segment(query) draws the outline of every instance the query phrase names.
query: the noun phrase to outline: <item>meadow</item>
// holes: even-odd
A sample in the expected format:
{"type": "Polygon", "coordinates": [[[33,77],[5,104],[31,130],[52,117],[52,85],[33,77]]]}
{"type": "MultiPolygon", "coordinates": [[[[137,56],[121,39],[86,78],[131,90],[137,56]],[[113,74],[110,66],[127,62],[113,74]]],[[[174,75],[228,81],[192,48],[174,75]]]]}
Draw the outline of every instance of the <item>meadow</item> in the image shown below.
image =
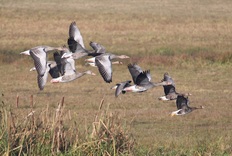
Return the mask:
{"type": "MultiPolygon", "coordinates": [[[[56,122],[62,120],[55,115],[59,105],[64,104],[62,116],[64,129],[70,130],[68,134],[78,134],[79,140],[84,140],[86,136],[94,131],[93,123],[102,123],[98,114],[106,113],[105,120],[115,133],[123,130],[128,142],[128,136],[132,137],[134,142],[130,144],[133,149],[125,148],[130,152],[121,155],[232,155],[232,138],[231,134],[232,124],[231,89],[232,35],[232,2],[228,0],[208,0],[200,1],[184,0],[142,1],[136,0],[130,1],[70,0],[66,1],[56,0],[44,1],[26,0],[22,1],[0,0],[0,34],[1,38],[0,47],[0,70],[1,76],[0,80],[1,104],[1,124],[0,137],[4,138],[6,132],[12,132],[12,123],[18,126],[18,135],[26,136],[26,131],[20,131],[20,125],[30,126],[37,120],[41,120],[48,128],[50,123],[52,131],[56,122]],[[98,75],[94,76],[85,76],[70,83],[58,84],[51,84],[49,78],[44,90],[39,92],[36,80],[36,72],[28,71],[34,64],[30,57],[18,55],[23,51],[39,45],[61,46],[67,43],[69,25],[72,21],[76,22],[82,34],[86,48],[90,50],[89,42],[94,41],[104,45],[108,51],[118,54],[126,54],[132,58],[122,61],[123,65],[113,65],[113,82],[109,84],[105,83],[96,69],[85,65],[84,58],[76,61],[76,68],[80,71],[90,69],[98,75]],[[137,62],[144,69],[150,69],[153,81],[158,82],[163,78],[163,74],[167,72],[172,76],[176,84],[177,91],[184,93],[189,92],[193,95],[189,97],[191,106],[198,106],[203,105],[205,109],[195,111],[185,116],[170,117],[170,113],[176,109],[175,101],[159,102],[158,97],[164,94],[161,86],[140,94],[128,93],[115,98],[114,93],[110,88],[119,82],[132,79],[127,68],[127,64],[137,62]],[[25,124],[26,118],[33,109],[35,118],[29,124],[25,124]],[[122,125],[119,129],[113,124],[122,125]],[[72,129],[73,125],[78,128],[72,129]]],[[[0,153],[12,155],[14,151],[19,150],[23,154],[24,149],[20,146],[15,146],[15,150],[9,148],[10,138],[6,144],[2,138],[0,144],[0,153]]],[[[104,155],[120,155],[114,151],[110,154],[104,151],[104,155]]]]}

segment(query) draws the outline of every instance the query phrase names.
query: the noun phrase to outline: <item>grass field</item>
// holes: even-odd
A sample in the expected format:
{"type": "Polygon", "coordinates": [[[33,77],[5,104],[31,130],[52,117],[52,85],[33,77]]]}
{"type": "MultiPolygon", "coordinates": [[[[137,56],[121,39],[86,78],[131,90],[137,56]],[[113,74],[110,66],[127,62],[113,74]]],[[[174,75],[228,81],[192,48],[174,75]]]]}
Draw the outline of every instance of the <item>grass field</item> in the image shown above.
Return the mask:
{"type": "Polygon", "coordinates": [[[0,90],[4,95],[2,99],[6,105],[10,106],[11,110],[17,118],[18,124],[31,112],[30,98],[33,94],[35,115],[40,116],[47,107],[53,111],[64,95],[65,111],[64,120],[67,127],[76,121],[80,130],[90,127],[98,111],[100,102],[104,98],[103,109],[108,108],[113,115],[119,114],[119,118],[130,127],[130,132],[136,140],[136,152],[142,155],[232,155],[232,139],[231,132],[232,126],[231,87],[232,37],[232,2],[228,0],[217,1],[213,0],[196,1],[186,0],[141,1],[137,0],[129,1],[106,1],[94,0],[88,1],[80,0],[76,1],[72,0],[65,1],[25,0],[23,2],[10,0],[0,0],[0,34],[1,38],[0,47],[0,90]],[[52,84],[48,82],[43,91],[39,91],[36,82],[36,74],[28,71],[33,65],[32,58],[18,55],[20,52],[38,45],[60,46],[66,44],[68,36],[68,28],[72,20],[76,22],[81,31],[86,46],[89,50],[89,42],[94,41],[104,45],[108,50],[117,54],[125,54],[132,57],[127,60],[123,60],[124,65],[114,65],[113,82],[109,84],[104,83],[97,69],[84,65],[83,59],[76,61],[76,66],[79,71],[90,69],[98,75],[94,76],[86,76],[72,82],[64,84],[52,84]],[[153,81],[158,81],[162,79],[164,73],[168,72],[174,79],[178,92],[191,92],[190,105],[195,106],[203,105],[205,109],[194,112],[185,116],[177,117],[170,117],[170,112],[176,110],[175,101],[164,102],[157,100],[164,93],[161,86],[140,94],[127,94],[114,98],[114,91],[109,88],[118,82],[131,79],[126,64],[136,62],[144,69],[150,69],[153,81]],[[16,99],[19,95],[19,105],[16,109],[16,99]]]}

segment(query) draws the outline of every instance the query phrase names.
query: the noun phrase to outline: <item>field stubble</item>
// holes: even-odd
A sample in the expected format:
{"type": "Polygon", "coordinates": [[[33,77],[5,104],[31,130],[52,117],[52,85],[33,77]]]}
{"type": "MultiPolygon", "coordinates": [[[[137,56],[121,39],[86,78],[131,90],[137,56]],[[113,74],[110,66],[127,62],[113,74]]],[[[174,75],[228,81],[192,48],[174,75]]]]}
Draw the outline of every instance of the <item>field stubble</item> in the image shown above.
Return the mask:
{"type": "MultiPolygon", "coordinates": [[[[131,126],[131,131],[140,145],[152,150],[157,149],[167,154],[177,155],[181,153],[198,154],[220,154],[224,152],[231,153],[232,149],[231,144],[232,139],[230,134],[231,126],[231,80],[231,63],[232,55],[231,40],[232,36],[231,2],[225,0],[219,4],[215,1],[210,3],[207,1],[194,3],[190,1],[161,1],[157,2],[147,1],[131,1],[124,4],[111,1],[107,3],[95,1],[87,2],[79,1],[79,5],[69,5],[77,1],[62,2],[58,3],[54,1],[47,2],[43,1],[37,2],[27,0],[23,2],[3,1],[0,12],[1,25],[0,60],[1,64],[0,71],[2,77],[0,81],[5,103],[11,106],[12,111],[18,116],[24,116],[30,112],[30,95],[34,96],[36,112],[38,115],[46,107],[55,108],[63,95],[65,99],[65,108],[73,118],[77,119],[80,125],[93,121],[98,109],[100,100],[104,98],[105,104],[110,106],[110,110],[114,113],[119,113],[131,126]],[[43,92],[38,91],[36,81],[36,73],[28,71],[33,65],[31,58],[17,55],[22,51],[34,46],[46,44],[47,45],[59,46],[65,44],[68,37],[68,25],[75,20],[82,33],[87,49],[89,40],[101,43],[110,51],[131,55],[131,60],[125,60],[122,66],[114,66],[113,83],[109,84],[104,83],[100,75],[94,76],[86,76],[70,83],[62,84],[47,84],[43,92]],[[178,92],[188,92],[193,93],[189,100],[192,106],[204,105],[205,109],[197,111],[183,117],[170,118],[170,112],[176,109],[174,101],[166,102],[158,101],[158,97],[164,94],[161,86],[141,94],[127,94],[114,98],[114,91],[109,89],[116,83],[125,80],[131,79],[126,66],[129,62],[137,62],[145,69],[150,69],[154,81],[161,80],[164,72],[169,72],[175,81],[178,92]],[[17,94],[19,98],[19,108],[15,106],[17,94]]],[[[83,66],[83,59],[76,64],[78,70],[82,71],[90,67],[83,66]]],[[[97,69],[93,68],[94,73],[98,73],[97,69]]]]}

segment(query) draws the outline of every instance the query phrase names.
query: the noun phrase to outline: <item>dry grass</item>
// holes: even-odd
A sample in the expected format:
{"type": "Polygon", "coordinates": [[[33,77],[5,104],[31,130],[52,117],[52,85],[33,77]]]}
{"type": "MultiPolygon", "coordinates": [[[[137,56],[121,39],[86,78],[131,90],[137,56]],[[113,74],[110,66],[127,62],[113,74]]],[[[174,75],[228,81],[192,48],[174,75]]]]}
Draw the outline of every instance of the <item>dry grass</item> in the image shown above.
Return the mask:
{"type": "MultiPolygon", "coordinates": [[[[66,108],[74,118],[78,119],[79,125],[90,125],[98,111],[99,103],[104,96],[105,103],[109,104],[112,111],[121,114],[131,125],[131,130],[135,137],[138,145],[143,146],[157,155],[165,154],[180,155],[220,155],[232,152],[230,131],[231,127],[231,88],[231,68],[232,50],[231,46],[232,30],[231,8],[232,4],[229,0],[217,1],[184,1],[180,0],[168,1],[131,1],[119,3],[118,1],[64,1],[38,1],[27,0],[23,2],[2,1],[0,8],[1,31],[0,54],[0,72],[2,77],[0,81],[2,91],[5,95],[4,102],[11,106],[11,110],[18,116],[30,113],[30,94],[34,96],[35,103],[34,107],[38,112],[44,110],[48,105],[51,109],[57,107],[57,102],[64,95],[66,108]],[[31,47],[43,44],[57,46],[65,44],[68,36],[68,25],[75,20],[82,32],[87,49],[89,41],[95,41],[102,44],[111,51],[132,56],[131,60],[124,60],[124,66],[114,66],[113,84],[105,84],[99,74],[95,77],[87,76],[66,84],[47,84],[43,92],[38,91],[36,81],[36,74],[28,71],[33,64],[31,59],[17,54],[31,47]],[[118,82],[131,79],[126,66],[130,62],[137,62],[145,69],[150,69],[154,81],[159,81],[162,77],[164,72],[169,72],[175,81],[179,92],[190,92],[194,95],[190,97],[191,105],[204,105],[205,109],[201,110],[180,118],[172,118],[168,115],[175,109],[175,102],[161,102],[156,99],[163,94],[162,88],[156,88],[143,94],[129,94],[123,95],[118,98],[114,98],[114,91],[108,89],[118,82]],[[19,105],[17,109],[15,103],[17,94],[19,98],[19,105]]],[[[83,66],[83,60],[79,60],[76,67],[81,71],[91,67],[83,66]]],[[[91,68],[96,74],[97,69],[91,68]]],[[[81,130],[86,127],[80,126],[81,130]]]]}
{"type": "MultiPolygon", "coordinates": [[[[128,131],[128,127],[118,114],[111,112],[108,107],[104,106],[104,99],[102,99],[97,113],[90,129],[87,129],[87,125],[83,125],[86,129],[82,129],[80,130],[78,121],[76,118],[72,121],[72,116],[69,110],[65,110],[64,96],[56,109],[50,110],[48,106],[40,112],[38,109],[34,109],[34,102],[32,94],[30,100],[30,112],[27,114],[21,114],[18,116],[2,101],[0,108],[0,126],[1,124],[0,133],[1,138],[0,145],[0,155],[23,155],[27,154],[32,155],[105,155],[118,155],[129,154],[133,152],[134,140],[132,134],[128,131]]],[[[17,106],[16,110],[18,109],[19,95],[16,102],[17,106]]]]}

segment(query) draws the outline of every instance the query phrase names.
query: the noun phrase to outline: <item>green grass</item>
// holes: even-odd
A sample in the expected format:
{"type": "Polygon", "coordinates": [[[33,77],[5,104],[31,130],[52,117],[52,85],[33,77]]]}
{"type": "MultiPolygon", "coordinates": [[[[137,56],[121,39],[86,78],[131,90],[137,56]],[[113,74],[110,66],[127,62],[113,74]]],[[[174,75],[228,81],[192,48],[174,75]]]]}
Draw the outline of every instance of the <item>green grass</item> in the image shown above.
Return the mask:
{"type": "MultiPolygon", "coordinates": [[[[7,1],[3,0],[0,4],[1,35],[0,50],[0,87],[4,97],[3,101],[6,105],[10,105],[10,109],[17,118],[18,123],[31,111],[30,100],[30,95],[34,96],[34,104],[35,116],[43,117],[42,113],[47,107],[51,110],[56,109],[61,97],[65,96],[65,103],[66,117],[65,128],[70,130],[75,120],[79,130],[83,132],[90,130],[99,108],[99,103],[104,97],[105,103],[115,116],[119,115],[130,127],[129,131],[136,140],[134,155],[226,155],[232,154],[231,121],[231,74],[232,49],[231,45],[232,31],[232,3],[228,0],[216,1],[193,1],[189,0],[183,1],[179,0],[169,1],[129,1],[125,2],[92,0],[88,1],[35,1],[31,0],[19,1],[7,1]],[[47,84],[42,92],[38,90],[36,82],[36,73],[28,71],[33,65],[31,57],[19,56],[20,52],[38,45],[45,45],[58,46],[66,44],[68,36],[68,28],[72,20],[76,22],[81,31],[86,47],[90,49],[88,42],[95,41],[105,46],[108,50],[118,54],[126,54],[132,57],[128,60],[123,60],[123,65],[113,67],[113,83],[109,84],[104,83],[100,75],[83,77],[70,83],[62,84],[47,84]],[[118,82],[131,79],[126,65],[131,62],[136,62],[145,69],[150,69],[153,81],[161,80],[164,72],[168,72],[174,78],[178,92],[191,92],[190,103],[193,107],[202,105],[206,108],[182,117],[170,118],[170,112],[176,109],[174,101],[166,102],[158,101],[158,97],[164,94],[161,86],[141,94],[124,94],[115,99],[114,91],[109,88],[118,82]],[[19,95],[19,105],[16,109],[16,99],[19,95]],[[72,117],[69,121],[67,113],[72,117]]],[[[77,70],[83,71],[90,68],[93,72],[98,73],[97,69],[85,66],[83,59],[76,61],[77,70]]],[[[50,152],[50,148],[48,143],[43,149],[44,153],[50,152]]],[[[7,149],[7,143],[2,141],[0,146],[7,149]]],[[[7,139],[7,135],[1,136],[7,139]]]]}

